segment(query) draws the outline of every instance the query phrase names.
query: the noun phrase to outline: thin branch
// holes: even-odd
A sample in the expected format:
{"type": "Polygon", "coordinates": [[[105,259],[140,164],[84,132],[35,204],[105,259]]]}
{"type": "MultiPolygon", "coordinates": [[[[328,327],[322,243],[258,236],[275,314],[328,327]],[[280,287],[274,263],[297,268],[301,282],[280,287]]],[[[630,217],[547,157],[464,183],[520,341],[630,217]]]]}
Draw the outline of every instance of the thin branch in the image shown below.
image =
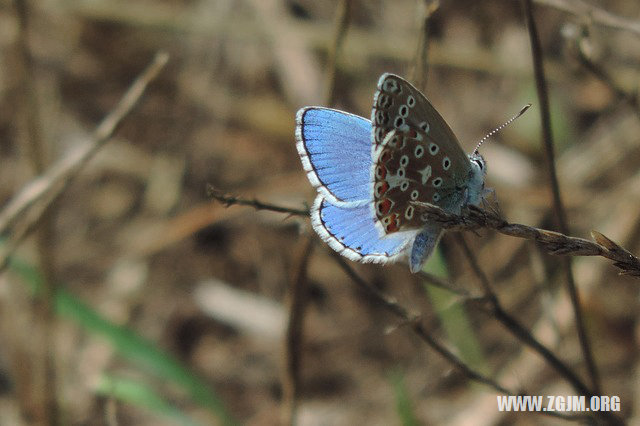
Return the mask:
{"type": "Polygon", "coordinates": [[[207,195],[212,198],[226,205],[226,206],[237,205],[250,206],[257,210],[265,210],[282,213],[286,213],[292,216],[309,216],[310,213],[308,209],[296,209],[263,202],[256,199],[250,200],[235,196],[225,194],[211,185],[207,185],[207,195]]]}
{"type": "Polygon", "coordinates": [[[632,94],[626,92],[613,78],[606,69],[594,62],[585,47],[585,43],[581,35],[579,39],[575,40],[578,59],[583,67],[608,87],[621,100],[632,106],[637,113],[640,106],[640,104],[637,92],[632,94]]]}
{"type": "MultiPolygon", "coordinates": [[[[40,377],[31,379],[43,386],[36,386],[32,401],[22,401],[26,406],[35,408],[35,412],[26,413],[27,416],[33,416],[49,425],[57,425],[61,423],[58,398],[58,382],[56,376],[56,353],[55,349],[56,337],[55,315],[54,308],[56,288],[54,237],[55,210],[52,206],[46,214],[41,217],[35,239],[37,248],[39,269],[42,273],[42,291],[36,295],[32,308],[35,324],[34,332],[40,335],[34,339],[36,364],[42,365],[34,369],[34,373],[40,377]]],[[[19,84],[21,91],[20,114],[25,124],[25,143],[27,156],[36,175],[42,174],[47,165],[45,140],[42,135],[42,123],[37,91],[35,66],[29,45],[30,17],[30,9],[26,0],[14,0],[19,26],[17,44],[19,56],[19,84]]]]}
{"type": "Polygon", "coordinates": [[[338,6],[338,11],[336,17],[336,26],[331,46],[328,53],[328,58],[326,78],[325,97],[325,104],[330,106],[335,103],[335,86],[337,65],[351,19],[352,4],[352,0],[341,0],[338,6]]]}
{"type": "MultiPolygon", "coordinates": [[[[463,215],[455,215],[429,203],[413,202],[415,207],[428,216],[428,220],[437,222],[446,229],[458,231],[488,228],[510,236],[537,241],[555,255],[592,256],[597,255],[614,260],[614,264],[630,275],[640,276],[640,260],[612,241],[595,231],[592,234],[596,242],[530,226],[507,222],[495,213],[472,206],[465,210],[463,215]]],[[[421,276],[433,284],[447,289],[476,302],[488,301],[489,305],[478,303],[479,308],[492,315],[509,331],[521,341],[538,353],[581,394],[590,396],[595,394],[583,383],[577,375],[509,314],[504,310],[495,294],[491,289],[488,280],[473,257],[469,257],[473,268],[481,279],[486,295],[482,297],[471,297],[466,291],[453,289],[450,285],[430,276],[421,276]]],[[[493,380],[473,370],[455,355],[431,336],[419,321],[417,316],[410,314],[402,305],[362,279],[338,253],[331,252],[338,264],[366,294],[411,327],[414,332],[432,348],[450,362],[470,379],[487,385],[505,394],[517,394],[517,392],[506,389],[493,380]]],[[[294,215],[308,215],[308,211],[292,209],[255,200],[248,200],[232,196],[225,196],[210,187],[210,193],[213,198],[228,205],[247,205],[259,210],[267,210],[294,215]]],[[[571,421],[584,416],[561,416],[571,421]]],[[[619,419],[612,417],[611,422],[617,424],[619,419]]]]}
{"type": "Polygon", "coordinates": [[[148,67],[133,83],[116,106],[103,120],[94,131],[89,142],[75,148],[71,152],[64,155],[43,174],[30,182],[14,197],[0,213],[0,236],[10,236],[10,239],[0,246],[0,272],[6,267],[9,257],[15,248],[33,229],[46,210],[66,189],[72,180],[100,148],[106,142],[111,138],[121,122],[131,111],[140,99],[148,85],[153,80],[168,61],[168,54],[159,52],[148,67]]]}
{"type": "MultiPolygon", "coordinates": [[[[536,85],[539,102],[543,137],[549,182],[552,191],[554,212],[560,231],[565,234],[569,234],[569,229],[560,191],[555,165],[555,158],[547,84],[544,72],[542,49],[533,13],[532,0],[522,0],[525,18],[530,40],[536,85]]],[[[561,263],[565,273],[568,291],[575,318],[579,341],[595,394],[599,394],[600,380],[596,364],[593,357],[590,341],[586,332],[580,300],[572,270],[570,258],[564,258],[561,263]]]]}
{"type": "Polygon", "coordinates": [[[592,396],[591,392],[575,373],[563,362],[558,358],[545,346],[541,343],[524,327],[513,317],[504,310],[496,294],[491,288],[489,280],[461,235],[457,239],[473,271],[480,281],[485,293],[484,295],[490,306],[484,309],[487,313],[492,314],[498,322],[499,322],[518,339],[538,353],[562,376],[573,386],[576,391],[588,397],[592,396]]]}
{"type": "Polygon", "coordinates": [[[284,364],[282,380],[282,401],[282,425],[295,425],[300,381],[302,347],[304,334],[303,327],[308,298],[307,291],[307,268],[314,246],[314,241],[311,235],[307,235],[300,243],[300,248],[294,252],[299,253],[296,261],[290,287],[287,293],[288,317],[285,342],[284,343],[284,364]]]}
{"type": "MultiPolygon", "coordinates": [[[[595,230],[591,232],[595,242],[583,238],[568,236],[561,233],[522,224],[508,222],[496,213],[473,206],[466,208],[461,215],[450,213],[431,203],[412,202],[420,212],[428,215],[428,220],[439,223],[446,229],[453,231],[474,231],[485,228],[492,229],[509,236],[536,241],[554,255],[585,256],[600,256],[614,261],[614,265],[620,269],[620,274],[640,277],[640,259],[595,230]]],[[[309,210],[296,209],[268,203],[255,199],[250,200],[234,196],[225,195],[209,185],[209,195],[214,199],[228,206],[235,205],[250,206],[257,210],[267,210],[280,213],[285,213],[292,216],[309,216],[309,210]]],[[[427,274],[420,273],[421,277],[430,281],[435,285],[451,291],[461,296],[469,296],[465,291],[453,288],[445,282],[427,274]]]]}
{"type": "Polygon", "coordinates": [[[628,31],[636,35],[640,35],[640,21],[618,16],[610,12],[593,5],[587,3],[581,0],[535,0],[536,3],[554,8],[602,26],[620,30],[628,31]]]}
{"type": "Polygon", "coordinates": [[[409,324],[416,334],[430,347],[458,369],[467,377],[472,380],[485,384],[504,394],[517,394],[517,393],[502,386],[492,379],[473,370],[462,361],[459,357],[442,345],[425,329],[418,316],[410,314],[406,309],[395,300],[385,294],[359,276],[350,265],[346,262],[342,256],[335,252],[331,253],[338,264],[354,282],[355,284],[377,303],[378,303],[404,323],[409,324]]]}
{"type": "MultiPolygon", "coordinates": [[[[456,355],[436,340],[425,328],[418,316],[410,314],[406,308],[401,305],[394,299],[385,294],[359,276],[347,261],[338,253],[332,252],[334,258],[338,264],[360,289],[375,302],[382,306],[388,311],[397,317],[404,324],[408,324],[417,336],[456,368],[468,379],[488,386],[503,394],[510,395],[526,395],[526,392],[510,390],[501,385],[493,379],[474,370],[466,364],[456,355]]],[[[566,415],[562,413],[546,411],[540,413],[569,420],[585,420],[585,416],[577,415],[566,415]]]]}
{"type": "Polygon", "coordinates": [[[422,89],[426,88],[428,69],[429,37],[429,22],[432,15],[436,12],[439,7],[439,0],[423,0],[421,4],[422,10],[422,20],[413,69],[411,75],[411,79],[418,88],[422,89]]]}
{"type": "Polygon", "coordinates": [[[493,229],[503,234],[519,238],[531,240],[538,242],[550,253],[554,255],[583,256],[600,256],[612,260],[615,266],[621,270],[621,274],[640,277],[640,259],[608,238],[596,231],[591,232],[594,241],[581,238],[568,236],[564,234],[527,225],[507,222],[496,213],[471,206],[464,210],[462,216],[446,212],[439,207],[428,203],[415,202],[412,204],[418,208],[421,214],[427,214],[430,220],[440,223],[446,229],[459,231],[464,230],[476,230],[484,228],[493,229]]]}

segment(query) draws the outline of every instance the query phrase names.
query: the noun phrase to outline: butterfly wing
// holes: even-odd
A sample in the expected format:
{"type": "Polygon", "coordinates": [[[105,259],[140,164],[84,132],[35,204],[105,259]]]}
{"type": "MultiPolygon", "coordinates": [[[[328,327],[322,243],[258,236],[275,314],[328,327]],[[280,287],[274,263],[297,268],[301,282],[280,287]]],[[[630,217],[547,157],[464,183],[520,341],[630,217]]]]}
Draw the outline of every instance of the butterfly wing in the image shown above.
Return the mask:
{"type": "Polygon", "coordinates": [[[367,119],[337,110],[318,107],[307,107],[298,111],[296,119],[296,131],[297,149],[310,182],[327,200],[336,205],[362,204],[370,201],[371,195],[370,169],[372,164],[370,131],[372,125],[367,119]]]}
{"type": "Polygon", "coordinates": [[[427,224],[425,215],[421,215],[412,201],[417,201],[433,203],[449,211],[458,212],[467,196],[466,187],[472,172],[470,161],[450,128],[424,95],[404,79],[388,73],[381,76],[375,96],[372,117],[373,163],[371,172],[373,188],[373,209],[382,232],[388,234],[404,230],[422,228],[427,224]]]}
{"type": "Polygon", "coordinates": [[[329,246],[342,255],[354,261],[378,263],[384,263],[396,260],[400,256],[404,254],[405,250],[419,231],[401,232],[381,237],[375,224],[376,220],[369,205],[362,205],[354,207],[337,206],[325,199],[323,195],[318,195],[311,212],[312,224],[314,229],[329,246]]]}

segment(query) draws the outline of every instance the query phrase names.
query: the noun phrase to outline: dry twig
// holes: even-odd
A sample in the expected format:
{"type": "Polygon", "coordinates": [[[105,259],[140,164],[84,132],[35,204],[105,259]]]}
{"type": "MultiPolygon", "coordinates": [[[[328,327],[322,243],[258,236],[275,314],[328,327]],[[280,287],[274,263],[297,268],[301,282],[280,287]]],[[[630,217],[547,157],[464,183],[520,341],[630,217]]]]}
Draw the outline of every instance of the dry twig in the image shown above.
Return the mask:
{"type": "Polygon", "coordinates": [[[112,136],[121,122],[131,111],[140,99],[146,88],[168,61],[168,54],[159,52],[148,67],[133,83],[116,106],[103,120],[94,131],[89,142],[74,148],[71,152],[64,155],[43,174],[30,182],[0,211],[0,237],[9,237],[0,248],[0,272],[6,267],[9,257],[16,247],[30,232],[37,224],[40,218],[51,204],[64,192],[72,180],[93,156],[112,136]]]}

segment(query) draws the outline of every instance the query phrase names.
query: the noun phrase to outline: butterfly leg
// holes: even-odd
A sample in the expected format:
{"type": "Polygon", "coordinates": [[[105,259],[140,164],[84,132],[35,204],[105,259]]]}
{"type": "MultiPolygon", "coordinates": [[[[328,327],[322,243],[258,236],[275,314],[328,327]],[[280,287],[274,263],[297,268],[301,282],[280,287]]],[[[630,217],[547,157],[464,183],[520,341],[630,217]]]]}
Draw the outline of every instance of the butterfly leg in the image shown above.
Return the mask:
{"type": "Polygon", "coordinates": [[[437,244],[442,234],[442,228],[438,225],[430,225],[416,235],[413,243],[409,259],[409,265],[412,273],[416,273],[420,271],[423,265],[430,256],[437,244]]]}

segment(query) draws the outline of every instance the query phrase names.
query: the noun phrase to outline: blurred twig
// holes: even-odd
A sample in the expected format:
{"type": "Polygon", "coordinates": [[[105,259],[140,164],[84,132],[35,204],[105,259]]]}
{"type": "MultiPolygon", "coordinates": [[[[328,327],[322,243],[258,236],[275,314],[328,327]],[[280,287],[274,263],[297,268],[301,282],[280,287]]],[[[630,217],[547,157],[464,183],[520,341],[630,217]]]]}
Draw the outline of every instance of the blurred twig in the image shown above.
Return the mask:
{"type": "MultiPolygon", "coordinates": [[[[42,290],[34,299],[33,310],[36,326],[34,332],[40,334],[34,341],[35,350],[33,363],[36,367],[29,370],[37,376],[29,378],[29,382],[39,383],[43,385],[31,387],[37,394],[31,394],[31,402],[21,401],[26,409],[35,408],[35,412],[27,413],[27,417],[33,416],[40,422],[51,425],[60,425],[58,405],[58,385],[56,377],[55,333],[56,335],[54,304],[56,289],[54,250],[54,233],[55,209],[51,205],[47,212],[40,217],[36,241],[39,265],[42,272],[42,290]]],[[[42,136],[42,124],[38,101],[35,71],[29,44],[30,10],[26,0],[15,0],[15,7],[19,25],[17,41],[21,68],[19,72],[23,108],[21,112],[25,122],[25,145],[29,160],[36,175],[42,174],[47,166],[45,142],[42,136]]]]}
{"type": "Polygon", "coordinates": [[[428,65],[429,41],[429,22],[432,15],[436,12],[439,7],[439,0],[423,0],[421,4],[423,13],[422,14],[421,25],[414,65],[411,75],[411,79],[418,88],[423,89],[425,88],[427,81],[428,65]]]}
{"type": "Polygon", "coordinates": [[[535,0],[536,3],[554,8],[571,14],[606,27],[628,31],[640,36],[640,21],[628,19],[617,15],[593,5],[587,3],[581,0],[535,0]]]}
{"type": "Polygon", "coordinates": [[[484,298],[489,304],[489,308],[484,310],[489,313],[517,338],[542,356],[557,372],[568,380],[577,392],[586,395],[591,396],[591,392],[573,371],[547,348],[534,337],[531,333],[504,310],[496,294],[491,287],[488,278],[478,263],[472,251],[471,251],[461,235],[459,235],[458,242],[466,256],[474,273],[478,278],[484,290],[484,298]]]}
{"type": "Polygon", "coordinates": [[[337,62],[340,55],[351,19],[352,9],[352,0],[341,0],[338,6],[338,10],[336,18],[335,30],[332,42],[328,54],[325,91],[325,105],[332,106],[335,102],[335,86],[337,66],[337,62]]]}
{"type": "Polygon", "coordinates": [[[585,47],[586,39],[580,35],[575,41],[577,49],[577,57],[583,67],[608,87],[621,100],[626,102],[633,107],[636,112],[640,112],[640,104],[637,92],[632,94],[625,91],[614,79],[605,68],[594,62],[591,56],[585,47]]]}
{"type": "Polygon", "coordinates": [[[284,354],[283,395],[282,413],[283,425],[295,425],[298,398],[298,392],[300,381],[302,347],[303,339],[303,325],[307,302],[307,267],[314,245],[314,241],[312,235],[308,235],[299,242],[301,248],[295,253],[300,253],[296,262],[288,294],[288,317],[285,342],[284,354]]]}
{"type": "MultiPolygon", "coordinates": [[[[564,234],[569,234],[569,229],[559,187],[555,165],[555,158],[553,138],[552,134],[547,84],[544,72],[542,50],[536,24],[533,15],[533,9],[532,0],[522,0],[523,8],[530,41],[537,92],[540,105],[540,109],[543,143],[549,178],[549,184],[552,190],[554,211],[560,231],[564,234]]],[[[589,339],[585,329],[581,304],[571,266],[571,259],[567,257],[562,260],[562,264],[566,277],[567,287],[575,317],[580,346],[584,357],[594,393],[599,395],[600,381],[589,339]]]]}
{"type": "Polygon", "coordinates": [[[74,148],[71,152],[64,155],[43,174],[26,185],[5,207],[0,213],[0,236],[9,236],[8,240],[0,247],[0,272],[6,267],[8,258],[15,248],[36,225],[41,215],[46,211],[47,207],[59,197],[82,168],[100,148],[103,144],[109,140],[121,122],[131,111],[140,99],[149,83],[156,77],[168,60],[168,54],[159,52],[148,67],[129,88],[116,106],[103,120],[94,131],[88,143],[74,148]]]}
{"type": "MultiPolygon", "coordinates": [[[[494,213],[474,207],[469,208],[464,215],[451,214],[434,205],[426,203],[414,203],[432,220],[442,224],[444,228],[452,230],[475,230],[483,228],[495,229],[503,234],[537,241],[544,246],[553,254],[562,254],[578,256],[597,255],[614,260],[616,265],[628,274],[640,276],[640,260],[610,240],[593,230],[595,242],[525,225],[509,223],[494,213]]],[[[416,316],[409,313],[403,306],[362,279],[338,253],[332,253],[338,264],[354,281],[367,294],[404,322],[410,324],[415,333],[431,347],[461,371],[469,379],[485,384],[504,394],[517,394],[517,392],[504,388],[492,379],[473,370],[429,334],[416,316]]],[[[480,298],[468,298],[477,302],[488,301],[490,306],[482,310],[491,314],[513,334],[528,346],[537,352],[579,392],[589,396],[594,394],[575,374],[572,370],[543,345],[509,314],[502,307],[497,297],[490,287],[487,279],[471,256],[470,260],[485,289],[485,295],[480,298]]],[[[308,215],[305,211],[274,205],[255,200],[247,200],[236,197],[222,196],[218,193],[211,195],[217,200],[230,205],[238,204],[252,206],[257,209],[264,209],[292,215],[308,215]]],[[[443,287],[451,290],[450,286],[445,283],[438,283],[443,287]]],[[[559,416],[570,419],[574,418],[573,416],[559,416]]],[[[480,308],[487,305],[479,303],[480,308]]],[[[617,423],[617,417],[611,421],[617,423]]],[[[458,295],[467,296],[465,292],[458,295]]]]}
{"type": "Polygon", "coordinates": [[[434,350],[456,367],[467,377],[472,380],[488,385],[499,392],[506,394],[513,394],[517,393],[503,387],[492,379],[473,370],[468,366],[456,355],[438,342],[424,327],[420,320],[419,316],[412,314],[395,300],[382,292],[359,276],[340,254],[333,252],[332,254],[334,258],[339,265],[356,284],[363,291],[370,297],[389,311],[403,322],[411,326],[415,333],[434,350]]]}
{"type": "Polygon", "coordinates": [[[283,213],[287,213],[292,216],[308,216],[310,212],[308,209],[297,209],[285,207],[263,202],[256,199],[251,200],[225,194],[221,191],[210,185],[207,185],[207,194],[212,198],[228,206],[235,205],[239,205],[250,206],[257,210],[265,210],[283,213]]]}

